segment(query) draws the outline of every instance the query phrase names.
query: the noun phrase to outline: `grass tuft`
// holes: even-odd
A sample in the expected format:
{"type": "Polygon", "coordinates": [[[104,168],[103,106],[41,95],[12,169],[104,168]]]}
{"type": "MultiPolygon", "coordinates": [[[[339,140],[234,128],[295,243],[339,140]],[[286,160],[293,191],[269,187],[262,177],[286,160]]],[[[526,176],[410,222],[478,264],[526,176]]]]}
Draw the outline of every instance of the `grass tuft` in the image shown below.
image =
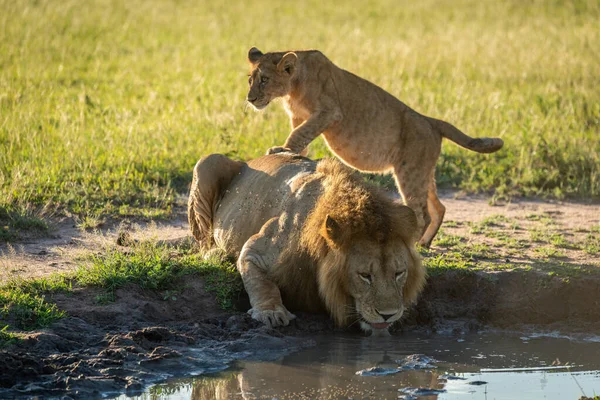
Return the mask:
{"type": "Polygon", "coordinates": [[[244,290],[242,279],[235,265],[231,264],[227,264],[215,269],[206,275],[206,289],[210,292],[214,293],[221,308],[225,310],[231,310],[235,309],[236,301],[244,290]]]}
{"type": "Polygon", "coordinates": [[[585,241],[582,248],[587,253],[591,255],[595,255],[600,253],[600,235],[596,234],[588,234],[585,239],[585,241]]]}
{"type": "Polygon", "coordinates": [[[9,290],[5,289],[0,289],[0,320],[9,322],[20,329],[27,330],[31,330],[46,327],[56,320],[65,316],[65,312],[58,309],[56,305],[48,302],[42,294],[33,294],[25,290],[18,288],[13,288],[9,290]]]}
{"type": "Polygon", "coordinates": [[[190,275],[204,276],[208,292],[213,292],[222,308],[228,310],[233,308],[236,298],[243,290],[243,284],[235,266],[228,261],[212,259],[207,261],[193,246],[183,246],[176,248],[160,245],[150,242],[143,242],[134,246],[132,252],[124,253],[118,250],[110,250],[99,255],[91,256],[90,260],[91,264],[80,268],[76,271],[74,279],[79,285],[99,287],[106,289],[106,294],[100,296],[95,300],[101,305],[115,300],[115,290],[126,285],[134,284],[146,289],[164,291],[165,299],[173,299],[181,284],[177,279],[190,275]]]}
{"type": "Polygon", "coordinates": [[[452,247],[456,245],[465,240],[465,238],[461,236],[456,235],[448,234],[444,231],[440,229],[437,234],[435,240],[434,244],[438,246],[445,247],[452,247]]]}
{"type": "Polygon", "coordinates": [[[125,253],[115,249],[106,251],[99,255],[91,255],[89,266],[81,267],[75,272],[75,279],[78,284],[105,288],[111,292],[128,284],[136,284],[143,288],[155,290],[164,290],[172,288],[175,280],[181,277],[192,274],[204,274],[217,266],[202,259],[202,255],[189,248],[174,248],[143,242],[134,247],[132,252],[125,253]]]}
{"type": "Polygon", "coordinates": [[[45,234],[49,228],[47,222],[27,210],[17,209],[11,206],[4,208],[0,202],[0,241],[10,242],[20,239],[23,233],[28,233],[45,234]]]}
{"type": "Polygon", "coordinates": [[[9,345],[17,343],[20,339],[19,335],[16,334],[8,331],[9,325],[4,325],[0,330],[0,349],[9,345]]]}

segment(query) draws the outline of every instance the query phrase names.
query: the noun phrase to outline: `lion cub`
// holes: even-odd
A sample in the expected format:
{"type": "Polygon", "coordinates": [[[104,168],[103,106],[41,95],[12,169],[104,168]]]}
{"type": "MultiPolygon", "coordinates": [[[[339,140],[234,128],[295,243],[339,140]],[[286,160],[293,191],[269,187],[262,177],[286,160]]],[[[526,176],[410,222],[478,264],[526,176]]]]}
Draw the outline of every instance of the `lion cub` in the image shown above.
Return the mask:
{"type": "Polygon", "coordinates": [[[441,150],[442,137],[447,138],[468,149],[481,153],[495,152],[504,145],[500,138],[471,138],[447,122],[421,115],[378,86],[336,66],[320,52],[315,50],[263,53],[253,46],[248,53],[251,70],[247,100],[258,110],[265,108],[273,99],[282,97],[293,129],[283,146],[272,147],[266,154],[288,151],[302,153],[311,142],[322,133],[329,149],[348,165],[362,171],[375,172],[392,171],[399,191],[405,203],[415,211],[422,234],[419,244],[429,247],[443,220],[445,209],[437,195],[434,177],[435,166],[441,150]]]}

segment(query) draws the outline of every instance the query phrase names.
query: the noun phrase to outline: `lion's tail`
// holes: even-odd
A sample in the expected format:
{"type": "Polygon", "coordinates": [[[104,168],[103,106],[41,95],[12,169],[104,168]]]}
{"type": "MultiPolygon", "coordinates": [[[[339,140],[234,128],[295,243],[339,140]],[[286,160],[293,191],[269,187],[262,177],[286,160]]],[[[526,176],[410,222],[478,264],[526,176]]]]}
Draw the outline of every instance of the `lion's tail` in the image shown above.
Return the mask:
{"type": "Polygon", "coordinates": [[[473,138],[465,134],[452,125],[444,121],[431,118],[429,119],[434,128],[440,132],[442,136],[450,140],[467,149],[481,153],[492,153],[502,148],[504,143],[502,139],[498,138],[473,138]]]}
{"type": "Polygon", "coordinates": [[[188,219],[191,231],[193,236],[202,247],[207,249],[213,246],[213,217],[223,192],[229,185],[232,180],[239,172],[242,167],[245,163],[234,161],[223,155],[219,154],[212,154],[199,160],[194,168],[193,174],[193,178],[188,201],[188,219]]]}

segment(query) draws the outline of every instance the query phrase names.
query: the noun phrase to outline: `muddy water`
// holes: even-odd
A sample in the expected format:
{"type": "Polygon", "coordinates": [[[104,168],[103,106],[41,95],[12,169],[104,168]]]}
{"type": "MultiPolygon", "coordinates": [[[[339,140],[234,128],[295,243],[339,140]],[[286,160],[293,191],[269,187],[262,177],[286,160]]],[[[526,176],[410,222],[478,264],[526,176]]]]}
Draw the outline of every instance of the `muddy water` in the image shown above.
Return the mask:
{"type": "Polygon", "coordinates": [[[326,336],[316,338],[317,346],[287,356],[275,362],[238,362],[228,370],[215,375],[168,381],[154,386],[137,399],[399,399],[577,399],[584,395],[600,394],[600,339],[594,338],[576,340],[538,335],[514,335],[487,333],[460,336],[448,335],[420,335],[412,333],[386,338],[364,338],[356,336],[326,336]]]}

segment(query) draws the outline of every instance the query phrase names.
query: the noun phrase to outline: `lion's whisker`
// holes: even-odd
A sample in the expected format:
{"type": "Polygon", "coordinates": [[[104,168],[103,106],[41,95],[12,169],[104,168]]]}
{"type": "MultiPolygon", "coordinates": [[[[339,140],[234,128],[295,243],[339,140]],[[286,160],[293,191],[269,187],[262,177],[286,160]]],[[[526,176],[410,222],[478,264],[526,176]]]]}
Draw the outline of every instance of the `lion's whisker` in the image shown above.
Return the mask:
{"type": "Polygon", "coordinates": [[[348,325],[348,328],[352,327],[352,326],[358,322],[360,322],[362,318],[361,317],[357,317],[359,318],[356,318],[353,322],[348,325]]]}

